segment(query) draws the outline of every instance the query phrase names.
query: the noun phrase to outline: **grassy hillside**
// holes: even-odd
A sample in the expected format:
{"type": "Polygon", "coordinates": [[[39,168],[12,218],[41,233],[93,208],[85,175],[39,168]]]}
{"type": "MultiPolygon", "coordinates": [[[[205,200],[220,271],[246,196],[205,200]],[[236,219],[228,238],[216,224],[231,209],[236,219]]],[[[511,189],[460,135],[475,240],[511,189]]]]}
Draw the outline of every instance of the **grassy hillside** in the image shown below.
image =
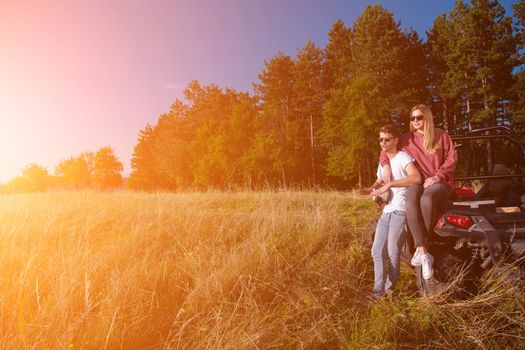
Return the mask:
{"type": "Polygon", "coordinates": [[[525,299],[522,287],[496,274],[488,278],[480,296],[467,301],[449,301],[444,294],[431,299],[420,299],[415,292],[412,270],[404,266],[398,295],[392,300],[368,302],[372,281],[372,264],[364,233],[365,224],[379,213],[372,201],[344,193],[284,192],[262,193],[147,194],[82,192],[0,196],[0,349],[36,348],[117,349],[149,348],[154,349],[268,349],[307,348],[311,349],[382,348],[513,348],[525,346],[525,299]]]}

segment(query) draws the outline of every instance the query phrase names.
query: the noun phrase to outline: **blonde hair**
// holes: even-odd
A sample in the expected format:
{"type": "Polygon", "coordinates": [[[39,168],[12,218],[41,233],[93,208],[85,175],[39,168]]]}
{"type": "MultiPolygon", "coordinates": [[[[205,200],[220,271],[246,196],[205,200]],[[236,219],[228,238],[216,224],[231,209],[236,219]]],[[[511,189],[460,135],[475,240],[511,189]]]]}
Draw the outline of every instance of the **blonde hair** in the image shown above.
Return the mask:
{"type": "MultiPolygon", "coordinates": [[[[440,145],[437,143],[436,132],[434,124],[433,115],[431,109],[426,105],[422,104],[418,104],[411,109],[410,116],[411,118],[414,111],[419,110],[423,115],[423,146],[425,151],[428,155],[432,155],[436,152],[440,145]]],[[[413,131],[415,130],[411,122],[410,125],[410,130],[413,131]]]]}

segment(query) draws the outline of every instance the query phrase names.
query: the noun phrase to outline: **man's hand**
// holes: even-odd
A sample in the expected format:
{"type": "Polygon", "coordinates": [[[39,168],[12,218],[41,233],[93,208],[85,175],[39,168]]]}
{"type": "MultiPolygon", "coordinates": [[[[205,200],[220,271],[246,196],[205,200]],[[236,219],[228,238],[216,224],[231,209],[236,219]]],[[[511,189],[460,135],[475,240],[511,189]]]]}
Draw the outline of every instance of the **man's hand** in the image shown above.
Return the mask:
{"type": "Polygon", "coordinates": [[[382,166],[383,172],[383,180],[387,183],[393,181],[391,168],[390,164],[386,164],[382,166]]]}
{"type": "Polygon", "coordinates": [[[373,191],[372,191],[371,195],[373,196],[377,196],[382,194],[383,193],[387,192],[391,188],[391,184],[390,182],[385,184],[379,188],[373,191]]]}
{"type": "Polygon", "coordinates": [[[369,188],[359,189],[358,192],[359,195],[368,195],[372,192],[372,188],[371,187],[369,188]]]}
{"type": "Polygon", "coordinates": [[[433,176],[428,178],[427,178],[424,183],[423,186],[425,189],[434,184],[440,182],[440,178],[437,176],[433,176]]]}

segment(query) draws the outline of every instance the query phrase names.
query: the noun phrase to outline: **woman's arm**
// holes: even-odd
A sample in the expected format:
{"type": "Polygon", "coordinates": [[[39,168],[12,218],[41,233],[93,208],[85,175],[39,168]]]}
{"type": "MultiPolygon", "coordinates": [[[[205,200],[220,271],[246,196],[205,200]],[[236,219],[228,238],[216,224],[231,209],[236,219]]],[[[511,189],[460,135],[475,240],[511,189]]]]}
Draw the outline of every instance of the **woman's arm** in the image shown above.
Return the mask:
{"type": "Polygon", "coordinates": [[[450,136],[447,132],[443,131],[441,136],[442,140],[444,156],[444,160],[440,167],[437,170],[435,175],[439,178],[440,182],[450,182],[453,178],[453,173],[455,169],[456,163],[456,153],[453,142],[450,136]]]}

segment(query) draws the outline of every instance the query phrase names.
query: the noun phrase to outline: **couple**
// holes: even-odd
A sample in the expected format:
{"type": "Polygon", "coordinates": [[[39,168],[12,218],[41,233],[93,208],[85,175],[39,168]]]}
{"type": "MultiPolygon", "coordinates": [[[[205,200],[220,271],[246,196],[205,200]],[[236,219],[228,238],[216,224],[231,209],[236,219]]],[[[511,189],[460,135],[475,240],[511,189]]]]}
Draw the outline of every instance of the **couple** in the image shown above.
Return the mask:
{"type": "Polygon", "coordinates": [[[400,266],[400,252],[405,240],[405,223],[408,223],[416,248],[411,264],[415,266],[421,265],[423,278],[431,279],[433,275],[433,258],[427,250],[427,241],[435,223],[439,204],[450,196],[453,188],[453,172],[457,161],[453,143],[449,135],[443,130],[434,127],[433,114],[428,106],[420,104],[412,108],[410,119],[410,132],[401,136],[396,128],[390,124],[380,129],[379,137],[381,149],[380,164],[377,171],[377,180],[371,187],[360,191],[359,194],[371,194],[376,196],[392,190],[391,197],[378,221],[372,251],[374,266],[374,296],[379,297],[386,292],[391,292],[398,278],[400,266]],[[385,261],[388,261],[388,273],[386,273],[385,261]]]}

